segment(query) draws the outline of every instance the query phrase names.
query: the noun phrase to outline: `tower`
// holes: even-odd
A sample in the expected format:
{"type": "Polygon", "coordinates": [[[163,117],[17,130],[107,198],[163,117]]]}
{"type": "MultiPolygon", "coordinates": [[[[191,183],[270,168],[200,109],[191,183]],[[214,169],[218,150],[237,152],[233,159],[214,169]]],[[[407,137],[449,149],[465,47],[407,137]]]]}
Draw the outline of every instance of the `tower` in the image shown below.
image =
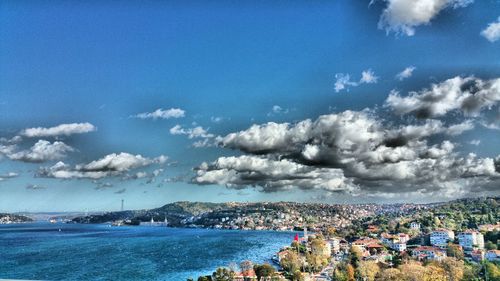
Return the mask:
{"type": "Polygon", "coordinates": [[[121,199],[121,211],[124,211],[124,199],[121,199]]]}

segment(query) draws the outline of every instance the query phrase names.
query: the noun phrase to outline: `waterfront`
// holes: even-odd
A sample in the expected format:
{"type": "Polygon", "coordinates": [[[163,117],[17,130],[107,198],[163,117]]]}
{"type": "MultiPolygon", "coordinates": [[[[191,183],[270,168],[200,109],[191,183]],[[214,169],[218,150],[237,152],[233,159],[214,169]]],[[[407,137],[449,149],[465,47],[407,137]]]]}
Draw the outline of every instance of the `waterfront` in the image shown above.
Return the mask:
{"type": "Polygon", "coordinates": [[[214,268],[249,259],[255,262],[266,262],[282,246],[290,244],[294,234],[290,232],[214,230],[204,229],[189,229],[157,227],[111,227],[104,225],[29,223],[25,224],[0,225],[0,278],[59,280],[185,280],[190,277],[211,273],[214,268]]]}

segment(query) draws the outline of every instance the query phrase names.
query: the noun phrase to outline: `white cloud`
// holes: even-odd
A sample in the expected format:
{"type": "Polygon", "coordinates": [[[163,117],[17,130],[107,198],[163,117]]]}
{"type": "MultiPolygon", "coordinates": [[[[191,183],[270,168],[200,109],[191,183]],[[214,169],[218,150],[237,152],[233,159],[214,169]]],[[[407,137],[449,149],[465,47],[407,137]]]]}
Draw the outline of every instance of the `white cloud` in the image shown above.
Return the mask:
{"type": "Polygon", "coordinates": [[[500,39],[500,17],[499,17],[496,22],[493,22],[488,25],[485,29],[481,31],[481,35],[491,42],[495,42],[500,39]]]}
{"type": "Polygon", "coordinates": [[[429,118],[442,116],[451,111],[458,110],[469,116],[477,116],[481,110],[486,108],[490,109],[498,104],[500,100],[500,78],[488,80],[484,80],[470,76],[464,78],[458,76],[437,84],[432,84],[430,89],[424,89],[418,92],[411,92],[408,96],[404,97],[400,96],[398,92],[392,91],[386,100],[385,105],[392,108],[398,114],[406,114],[411,113],[420,118],[429,118]]]}
{"type": "Polygon", "coordinates": [[[482,142],[480,140],[474,139],[476,140],[472,140],[468,143],[475,146],[477,146],[482,142]]]}
{"type": "Polygon", "coordinates": [[[387,6],[384,10],[380,18],[378,25],[379,29],[384,29],[387,33],[392,32],[409,36],[413,36],[415,33],[415,27],[422,25],[426,25],[443,10],[449,8],[454,8],[465,7],[474,1],[472,0],[384,0],[387,2],[387,6]]]}
{"type": "Polygon", "coordinates": [[[35,184],[28,184],[26,187],[26,189],[31,190],[39,190],[46,189],[44,188],[46,187],[35,184]]]}
{"type": "Polygon", "coordinates": [[[19,174],[14,172],[9,172],[5,174],[0,174],[0,181],[3,181],[7,179],[14,178],[19,176],[19,174]]]}
{"type": "Polygon", "coordinates": [[[118,154],[114,153],[104,156],[104,157],[86,164],[81,164],[77,165],[73,168],[63,162],[59,162],[50,167],[41,168],[38,172],[39,176],[65,179],[78,178],[100,179],[109,176],[117,176],[134,169],[149,166],[153,164],[163,164],[167,161],[167,157],[162,155],[155,158],[148,158],[141,155],[135,155],[123,152],[118,154]]]}
{"type": "Polygon", "coordinates": [[[191,128],[184,128],[180,125],[176,124],[178,125],[176,125],[170,129],[170,134],[175,135],[187,135],[189,139],[198,138],[212,138],[215,136],[212,134],[208,133],[208,130],[200,126],[198,126],[191,128]]]}
{"type": "Polygon", "coordinates": [[[334,88],[336,92],[338,92],[348,88],[350,86],[355,86],[359,85],[357,83],[350,80],[350,76],[349,74],[337,73],[335,76],[336,82],[335,80],[334,88]]]}
{"type": "Polygon", "coordinates": [[[456,145],[448,140],[433,144],[431,136],[439,134],[443,137],[451,135],[457,135],[474,127],[474,123],[469,120],[449,126],[438,120],[429,119],[415,124],[396,126],[388,124],[378,117],[371,111],[347,111],[321,116],[314,120],[307,119],[294,124],[269,122],[261,125],[253,125],[246,130],[229,134],[220,139],[221,146],[252,154],[235,157],[220,157],[214,162],[201,164],[193,182],[201,184],[220,184],[235,188],[243,188],[247,186],[259,186],[265,193],[295,187],[309,189],[313,186],[327,190],[345,191],[375,194],[384,193],[412,193],[418,185],[420,193],[425,194],[441,191],[446,194],[451,187],[465,192],[472,190],[480,180],[500,181],[500,174],[494,168],[500,160],[489,158],[479,158],[474,155],[460,156],[455,150],[456,145]],[[329,185],[325,183],[335,179],[336,185],[329,185]],[[298,180],[292,179],[293,175],[297,176],[298,180]]]}
{"type": "Polygon", "coordinates": [[[44,140],[39,140],[28,150],[24,150],[17,152],[12,152],[6,156],[10,159],[14,160],[26,162],[32,162],[36,163],[39,162],[43,162],[51,160],[57,160],[66,157],[66,153],[74,151],[73,148],[60,141],[56,141],[52,143],[48,141],[44,140]]]}
{"type": "Polygon", "coordinates": [[[23,136],[35,138],[33,137],[55,137],[65,135],[63,136],[68,136],[74,134],[79,134],[91,132],[96,130],[95,126],[87,122],[88,123],[79,123],[61,124],[57,126],[53,127],[46,128],[42,127],[30,128],[24,130],[20,133],[23,136]]]}
{"type": "Polygon", "coordinates": [[[198,184],[218,184],[239,189],[247,185],[258,186],[265,192],[272,192],[280,190],[293,188],[298,186],[303,189],[322,189],[330,191],[355,191],[357,188],[345,178],[341,169],[322,168],[318,169],[295,163],[284,159],[280,160],[274,160],[261,157],[247,155],[236,157],[221,157],[211,164],[203,163],[197,170],[197,176],[192,180],[198,184]]]}
{"type": "Polygon", "coordinates": [[[178,118],[185,117],[185,111],[179,108],[164,109],[160,108],[152,112],[148,112],[140,113],[132,117],[135,117],[141,119],[154,119],[152,120],[161,119],[165,119],[178,118]]]}
{"type": "Polygon", "coordinates": [[[410,67],[407,67],[402,71],[396,75],[396,79],[400,80],[400,81],[410,77],[412,76],[413,72],[416,68],[417,67],[412,66],[408,66],[410,67]]]}
{"type": "Polygon", "coordinates": [[[339,92],[343,90],[348,90],[350,86],[351,87],[356,87],[362,84],[368,84],[377,83],[378,79],[379,79],[371,69],[366,70],[362,71],[360,80],[358,82],[352,81],[350,75],[348,74],[341,73],[337,73],[335,76],[336,82],[335,80],[334,88],[336,92],[339,92]]]}
{"type": "Polygon", "coordinates": [[[359,83],[377,83],[378,79],[378,77],[374,75],[376,74],[370,69],[369,69],[362,72],[362,76],[359,83]]]}

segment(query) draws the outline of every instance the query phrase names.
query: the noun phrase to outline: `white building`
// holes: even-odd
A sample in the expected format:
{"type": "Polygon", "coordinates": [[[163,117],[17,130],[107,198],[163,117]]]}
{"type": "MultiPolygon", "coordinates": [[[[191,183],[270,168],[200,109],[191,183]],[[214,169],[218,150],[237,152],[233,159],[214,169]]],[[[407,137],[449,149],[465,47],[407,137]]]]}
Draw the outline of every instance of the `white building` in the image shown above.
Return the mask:
{"type": "Polygon", "coordinates": [[[330,245],[332,253],[336,254],[337,253],[340,251],[340,240],[336,238],[332,238],[328,240],[328,242],[330,245]]]}
{"type": "Polygon", "coordinates": [[[412,256],[420,260],[435,260],[439,261],[445,258],[446,257],[446,253],[442,250],[436,247],[422,246],[421,247],[415,248],[412,252],[412,256]]]}
{"type": "Polygon", "coordinates": [[[500,250],[490,250],[486,252],[485,257],[488,261],[495,262],[500,262],[500,250]]]}
{"type": "Polygon", "coordinates": [[[410,227],[410,229],[415,230],[420,230],[420,223],[415,222],[411,222],[410,227]]]}
{"type": "Polygon", "coordinates": [[[431,245],[436,246],[441,248],[445,248],[447,245],[449,241],[453,241],[455,237],[453,231],[446,229],[438,229],[430,233],[430,241],[431,245]]]}
{"type": "Polygon", "coordinates": [[[469,251],[473,250],[474,249],[483,249],[484,247],[484,240],[483,236],[480,232],[471,230],[467,230],[458,234],[459,245],[463,247],[464,250],[469,251]]]}
{"type": "Polygon", "coordinates": [[[406,250],[406,242],[402,243],[394,243],[392,246],[393,249],[397,251],[402,252],[406,250]]]}

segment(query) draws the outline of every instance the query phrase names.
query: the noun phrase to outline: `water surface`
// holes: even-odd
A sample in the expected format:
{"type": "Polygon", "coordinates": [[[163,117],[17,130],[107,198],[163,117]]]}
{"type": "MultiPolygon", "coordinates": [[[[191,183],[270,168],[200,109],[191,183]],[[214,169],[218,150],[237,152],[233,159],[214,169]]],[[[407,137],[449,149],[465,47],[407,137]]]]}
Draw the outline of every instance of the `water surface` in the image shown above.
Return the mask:
{"type": "Polygon", "coordinates": [[[188,278],[209,273],[219,266],[226,266],[232,262],[239,262],[247,259],[256,262],[266,262],[281,247],[290,243],[294,234],[289,232],[213,230],[203,229],[182,229],[159,227],[110,227],[105,225],[29,223],[31,224],[0,225],[0,278],[58,280],[184,280],[188,278]]]}

